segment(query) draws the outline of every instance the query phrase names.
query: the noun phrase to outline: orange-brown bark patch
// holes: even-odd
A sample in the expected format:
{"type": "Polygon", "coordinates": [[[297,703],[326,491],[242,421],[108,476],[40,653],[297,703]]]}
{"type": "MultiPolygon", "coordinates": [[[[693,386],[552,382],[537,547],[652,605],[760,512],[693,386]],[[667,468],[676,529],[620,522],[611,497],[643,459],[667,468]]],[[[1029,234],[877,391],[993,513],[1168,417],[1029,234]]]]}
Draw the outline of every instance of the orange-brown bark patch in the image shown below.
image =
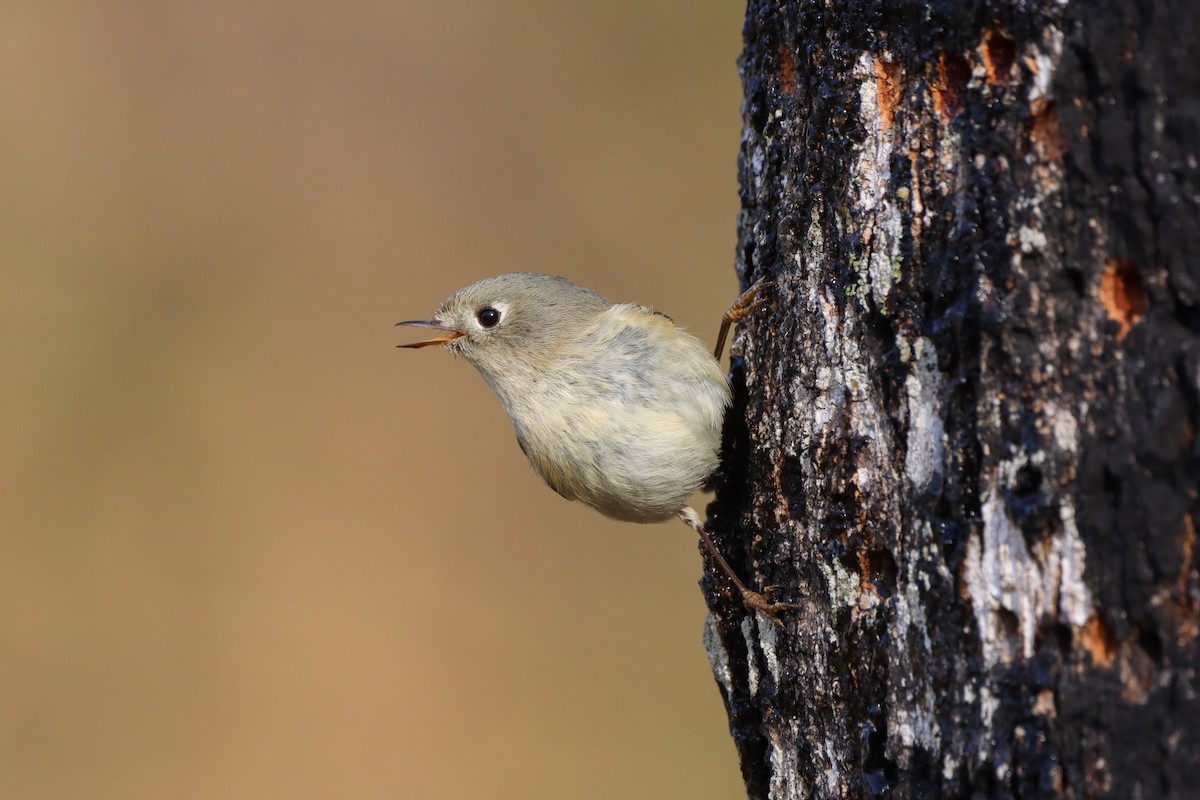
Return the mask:
{"type": "Polygon", "coordinates": [[[897,62],[889,62],[877,56],[873,64],[876,78],[877,99],[882,125],[886,128],[890,128],[893,123],[895,111],[900,102],[903,92],[903,79],[901,65],[897,62]]]}
{"type": "Polygon", "coordinates": [[[1107,668],[1112,666],[1115,658],[1117,647],[1117,642],[1109,624],[1102,614],[1096,613],[1087,620],[1079,631],[1078,640],[1080,644],[1089,654],[1093,663],[1097,666],[1107,668]]]}
{"type": "Polygon", "coordinates": [[[791,48],[786,44],[780,44],[777,51],[777,56],[779,64],[778,80],[781,90],[785,93],[792,93],[795,88],[795,69],[794,56],[791,48]]]}
{"type": "Polygon", "coordinates": [[[1056,103],[1052,101],[1036,103],[1033,113],[1026,126],[1033,152],[1046,161],[1061,162],[1065,149],[1056,103]]]}
{"type": "Polygon", "coordinates": [[[1117,336],[1119,342],[1142,318],[1146,310],[1147,302],[1140,270],[1132,260],[1121,258],[1109,258],[1101,275],[1100,298],[1108,317],[1119,325],[1117,336]]]}
{"type": "Polygon", "coordinates": [[[1005,33],[995,28],[985,29],[982,42],[981,52],[989,85],[1000,85],[1008,82],[1011,76],[1011,72],[1016,56],[1016,48],[1015,41],[1005,33]]]}
{"type": "Polygon", "coordinates": [[[941,53],[933,78],[932,90],[935,107],[943,118],[950,119],[956,116],[961,110],[965,102],[967,85],[970,77],[970,64],[964,56],[954,53],[941,53]]]}

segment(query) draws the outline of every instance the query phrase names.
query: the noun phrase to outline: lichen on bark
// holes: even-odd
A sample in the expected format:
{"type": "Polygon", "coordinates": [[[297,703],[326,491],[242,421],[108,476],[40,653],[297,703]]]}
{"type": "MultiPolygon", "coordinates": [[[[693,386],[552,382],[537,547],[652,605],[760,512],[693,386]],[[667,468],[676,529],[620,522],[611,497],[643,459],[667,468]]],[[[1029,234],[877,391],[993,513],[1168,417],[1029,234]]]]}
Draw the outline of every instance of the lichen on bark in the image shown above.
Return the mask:
{"type": "Polygon", "coordinates": [[[779,627],[747,616],[721,579],[705,580],[711,615],[706,636],[751,797],[987,796],[1184,796],[1185,776],[1200,770],[1200,732],[1178,723],[1177,702],[1200,718],[1194,687],[1200,598],[1193,523],[1200,463],[1194,432],[1200,412],[1200,271],[1184,218],[1200,213],[1195,153],[1200,87],[1154,49],[1180,53],[1197,44],[1197,22],[1168,23],[1180,3],[1101,4],[955,4],[787,3],[752,0],[747,9],[738,270],[743,283],[770,279],[769,303],[742,324],[732,364],[736,392],[709,526],[742,574],[798,606],[779,627]],[[1135,730],[1154,752],[1139,757],[1135,730]]]}

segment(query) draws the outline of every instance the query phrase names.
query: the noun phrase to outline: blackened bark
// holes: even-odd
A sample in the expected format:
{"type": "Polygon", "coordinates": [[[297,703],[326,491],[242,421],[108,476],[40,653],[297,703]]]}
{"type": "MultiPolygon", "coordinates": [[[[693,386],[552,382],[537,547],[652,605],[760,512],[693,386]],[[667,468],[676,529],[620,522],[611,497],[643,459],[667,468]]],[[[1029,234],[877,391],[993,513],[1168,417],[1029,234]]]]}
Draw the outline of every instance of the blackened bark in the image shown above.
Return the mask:
{"type": "Polygon", "coordinates": [[[767,304],[741,324],[733,364],[737,400],[727,422],[725,460],[708,524],[731,561],[756,585],[781,585],[779,599],[798,604],[780,627],[747,617],[721,578],[705,580],[711,614],[707,641],[751,797],[1195,797],[1200,790],[1200,597],[1194,520],[1200,486],[1200,234],[1200,19],[1191,0],[1072,2],[786,2],[750,0],[745,31],[739,277],[773,280],[767,304]]]}

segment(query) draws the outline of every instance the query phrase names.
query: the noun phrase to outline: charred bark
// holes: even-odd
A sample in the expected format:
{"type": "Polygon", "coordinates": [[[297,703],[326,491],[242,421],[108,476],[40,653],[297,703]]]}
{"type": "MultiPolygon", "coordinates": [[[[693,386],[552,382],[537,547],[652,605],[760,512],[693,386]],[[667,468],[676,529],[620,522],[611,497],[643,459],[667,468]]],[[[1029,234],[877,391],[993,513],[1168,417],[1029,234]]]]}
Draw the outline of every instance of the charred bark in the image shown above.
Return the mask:
{"type": "Polygon", "coordinates": [[[747,616],[723,579],[704,580],[711,613],[706,639],[751,797],[1195,797],[1200,783],[1200,596],[1194,519],[1200,482],[1200,235],[1200,17],[1185,0],[1081,3],[889,3],[750,0],[741,68],[745,91],[737,270],[744,284],[770,279],[769,301],[741,324],[732,361],[736,393],[708,526],[737,569],[759,586],[780,585],[779,599],[798,604],[779,627],[747,616]]]}

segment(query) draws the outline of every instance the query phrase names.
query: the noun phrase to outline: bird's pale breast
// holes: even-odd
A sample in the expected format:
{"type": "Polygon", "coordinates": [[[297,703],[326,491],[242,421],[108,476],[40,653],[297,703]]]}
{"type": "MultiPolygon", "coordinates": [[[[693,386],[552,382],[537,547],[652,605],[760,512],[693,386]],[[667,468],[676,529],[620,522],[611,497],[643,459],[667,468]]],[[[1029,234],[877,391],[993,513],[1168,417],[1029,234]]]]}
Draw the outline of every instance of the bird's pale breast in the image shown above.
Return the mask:
{"type": "Polygon", "coordinates": [[[648,522],[665,520],[676,513],[717,467],[723,414],[730,401],[729,387],[719,365],[700,341],[647,308],[618,304],[603,314],[553,360],[553,366],[526,377],[527,386],[497,388],[523,448],[537,472],[564,497],[586,503],[609,516],[627,521],[648,522]]]}

